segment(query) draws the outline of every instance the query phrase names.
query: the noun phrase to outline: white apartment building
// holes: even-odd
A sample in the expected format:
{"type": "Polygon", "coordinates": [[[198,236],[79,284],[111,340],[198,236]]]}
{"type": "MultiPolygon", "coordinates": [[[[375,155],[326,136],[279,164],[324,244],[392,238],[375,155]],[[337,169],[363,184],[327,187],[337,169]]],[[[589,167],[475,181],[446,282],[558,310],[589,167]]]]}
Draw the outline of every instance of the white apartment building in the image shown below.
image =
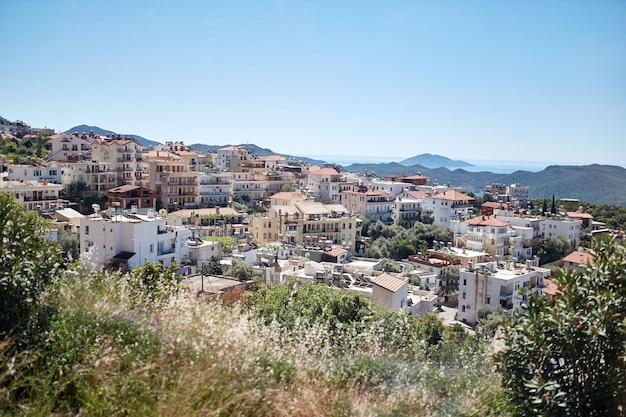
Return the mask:
{"type": "Polygon", "coordinates": [[[468,217],[473,204],[474,198],[455,190],[448,190],[431,196],[427,195],[424,199],[424,208],[432,212],[434,220],[434,224],[441,227],[446,228],[450,228],[450,221],[454,219],[462,219],[468,217]]]}
{"type": "Polygon", "coordinates": [[[249,207],[253,207],[261,203],[265,196],[265,182],[256,172],[244,172],[240,171],[232,173],[232,190],[233,200],[245,204],[249,207]]]}
{"type": "Polygon", "coordinates": [[[96,138],[91,147],[91,153],[93,161],[109,163],[109,168],[117,172],[117,185],[121,185],[125,184],[132,185],[136,185],[145,184],[148,176],[147,167],[143,155],[143,146],[133,139],[122,139],[96,138]]]}
{"type": "Polygon", "coordinates": [[[423,191],[404,191],[396,196],[393,212],[393,218],[399,220],[404,224],[406,228],[412,228],[416,222],[420,220],[423,214],[423,210],[424,198],[427,194],[423,191]]]}
{"type": "Polygon", "coordinates": [[[542,237],[546,239],[555,236],[563,236],[569,241],[574,242],[577,247],[580,243],[580,233],[582,226],[582,219],[574,219],[564,216],[557,215],[556,217],[545,217],[540,223],[540,230],[542,237]]]}
{"type": "Polygon", "coordinates": [[[366,176],[362,178],[362,184],[373,189],[373,190],[386,192],[395,197],[414,186],[408,182],[403,182],[386,180],[376,177],[366,176]]]}
{"type": "Polygon", "coordinates": [[[8,192],[14,195],[16,201],[23,204],[26,210],[50,211],[61,207],[63,202],[58,195],[64,186],[51,183],[46,180],[40,181],[30,180],[32,181],[8,181],[0,180],[0,192],[8,192]]]}
{"type": "Polygon", "coordinates": [[[136,214],[117,214],[113,212],[101,212],[96,208],[95,213],[80,220],[80,252],[92,251],[91,261],[97,266],[126,264],[130,270],[147,262],[161,262],[165,268],[175,261],[181,262],[187,258],[188,252],[187,242],[189,237],[189,229],[182,227],[169,226],[165,218],[157,217],[151,209],[146,215],[136,214]]]}
{"type": "Polygon", "coordinates": [[[117,187],[117,172],[111,168],[110,163],[106,162],[86,161],[79,162],[66,162],[59,165],[61,176],[61,182],[64,186],[79,181],[85,183],[87,192],[91,194],[101,195],[111,188],[117,187]]]}
{"type": "MultiPolygon", "coordinates": [[[[530,242],[525,242],[525,245],[530,246],[535,243],[540,239],[545,239],[556,236],[562,236],[578,245],[580,244],[580,234],[583,227],[583,219],[578,217],[570,217],[566,215],[538,216],[521,216],[510,211],[506,210],[495,210],[494,213],[498,219],[506,222],[514,227],[527,228],[532,228],[532,237],[530,242]]],[[[524,234],[525,238],[529,235],[524,234]]]]}
{"type": "Polygon", "coordinates": [[[20,165],[10,164],[7,167],[7,180],[13,181],[17,181],[21,180],[26,181],[41,181],[46,180],[50,183],[61,184],[61,171],[58,166],[38,166],[19,164],[20,165]]]}
{"type": "Polygon", "coordinates": [[[350,184],[347,182],[346,177],[333,168],[327,167],[308,171],[305,186],[305,187],[310,194],[316,197],[318,201],[339,203],[341,200],[341,192],[352,188],[350,184]]]}
{"type": "Polygon", "coordinates": [[[52,147],[49,155],[48,160],[57,161],[80,161],[91,160],[92,156],[91,152],[92,148],[92,143],[96,138],[92,135],[89,136],[83,133],[65,133],[52,136],[50,142],[52,147]]]}
{"type": "Polygon", "coordinates": [[[231,173],[226,173],[222,172],[216,173],[210,173],[200,172],[198,176],[199,184],[199,207],[218,206],[224,207],[229,204],[231,196],[231,173]]]}
{"type": "Polygon", "coordinates": [[[227,146],[217,150],[217,161],[216,161],[218,168],[227,171],[242,171],[242,167],[245,168],[246,163],[249,161],[250,157],[247,150],[245,148],[234,146],[227,146]]]}
{"type": "Polygon", "coordinates": [[[549,276],[550,270],[533,266],[529,263],[521,264],[512,261],[490,262],[478,264],[474,264],[460,270],[458,298],[458,314],[459,320],[473,326],[478,322],[478,310],[486,306],[496,307],[500,306],[512,317],[514,311],[520,309],[524,301],[523,290],[535,294],[541,294],[544,287],[544,278],[549,276]]]}
{"type": "Polygon", "coordinates": [[[368,187],[360,186],[353,190],[349,190],[341,192],[341,197],[342,205],[352,212],[368,217],[374,222],[380,221],[387,224],[393,223],[393,219],[395,203],[394,199],[389,193],[382,191],[375,191],[368,187]]]}
{"type": "Polygon", "coordinates": [[[198,182],[199,172],[191,171],[188,163],[175,154],[164,151],[156,151],[149,154],[149,189],[154,191],[160,195],[160,200],[159,205],[169,211],[174,211],[185,208],[198,207],[199,192],[198,189],[198,182]]]}

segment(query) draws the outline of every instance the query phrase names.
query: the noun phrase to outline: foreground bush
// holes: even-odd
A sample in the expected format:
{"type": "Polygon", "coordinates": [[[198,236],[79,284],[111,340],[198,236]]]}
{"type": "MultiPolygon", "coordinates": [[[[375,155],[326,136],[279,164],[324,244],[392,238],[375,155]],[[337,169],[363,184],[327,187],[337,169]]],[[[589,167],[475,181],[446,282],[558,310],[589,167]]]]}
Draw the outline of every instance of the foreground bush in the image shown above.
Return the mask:
{"type": "Polygon", "coordinates": [[[561,291],[554,300],[543,297],[529,296],[525,315],[517,315],[512,326],[506,329],[506,340],[509,347],[500,356],[505,383],[519,412],[524,415],[577,416],[626,416],[626,247],[612,239],[598,239],[592,244],[594,261],[586,266],[583,273],[560,270],[554,278],[561,291]]]}

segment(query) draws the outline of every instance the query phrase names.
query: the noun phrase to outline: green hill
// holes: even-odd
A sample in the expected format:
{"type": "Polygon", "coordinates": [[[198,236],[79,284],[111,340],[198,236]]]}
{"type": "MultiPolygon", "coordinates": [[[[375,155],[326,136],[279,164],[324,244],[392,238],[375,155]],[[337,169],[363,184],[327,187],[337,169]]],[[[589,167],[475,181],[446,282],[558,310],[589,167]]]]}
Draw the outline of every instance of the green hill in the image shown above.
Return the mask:
{"type": "MultiPolygon", "coordinates": [[[[106,136],[115,136],[120,135],[113,131],[103,129],[96,126],[82,125],[74,126],[63,133],[72,133],[76,132],[83,133],[88,133],[92,130],[95,135],[106,136]]],[[[130,134],[121,134],[122,137],[127,137],[132,138],[136,140],[143,146],[147,148],[151,146],[156,146],[161,144],[155,141],[150,140],[138,135],[130,134]]]]}
{"type": "Polygon", "coordinates": [[[485,185],[494,183],[511,184],[517,183],[529,186],[529,198],[545,198],[550,197],[554,194],[556,198],[573,198],[593,203],[626,206],[626,169],[618,166],[604,165],[563,166],[559,165],[550,166],[539,172],[533,172],[520,170],[509,174],[498,174],[485,171],[479,172],[469,172],[462,169],[450,170],[446,168],[430,169],[421,165],[409,166],[404,166],[397,163],[386,163],[382,164],[355,164],[344,167],[347,171],[362,173],[366,171],[381,176],[396,174],[412,174],[419,172],[440,184],[448,183],[452,185],[466,187],[468,191],[481,194],[485,185]]]}

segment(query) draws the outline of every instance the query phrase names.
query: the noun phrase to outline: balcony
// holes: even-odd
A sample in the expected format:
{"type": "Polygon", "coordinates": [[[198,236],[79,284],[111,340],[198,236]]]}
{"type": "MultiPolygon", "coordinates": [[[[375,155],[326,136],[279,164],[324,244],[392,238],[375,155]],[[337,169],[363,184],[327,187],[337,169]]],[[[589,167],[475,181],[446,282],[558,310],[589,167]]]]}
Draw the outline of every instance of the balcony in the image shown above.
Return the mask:
{"type": "Polygon", "coordinates": [[[500,297],[501,299],[505,299],[513,296],[513,290],[501,290],[500,293],[500,297]]]}

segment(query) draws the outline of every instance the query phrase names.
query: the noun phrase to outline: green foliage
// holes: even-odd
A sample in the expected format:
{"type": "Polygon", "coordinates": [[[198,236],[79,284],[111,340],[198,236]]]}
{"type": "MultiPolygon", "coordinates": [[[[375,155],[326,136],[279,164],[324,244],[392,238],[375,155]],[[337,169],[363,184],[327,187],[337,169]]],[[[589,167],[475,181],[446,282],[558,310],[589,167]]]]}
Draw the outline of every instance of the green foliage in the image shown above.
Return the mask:
{"type": "Polygon", "coordinates": [[[163,264],[156,262],[147,262],[142,266],[138,266],[132,270],[128,277],[131,287],[135,292],[137,298],[141,300],[147,300],[150,302],[158,302],[166,300],[180,289],[180,282],[182,277],[177,274],[179,266],[176,262],[172,262],[167,268],[163,268],[163,264]]]}
{"type": "Polygon", "coordinates": [[[478,310],[477,314],[478,316],[478,322],[476,328],[476,334],[484,340],[487,341],[491,341],[495,335],[499,327],[504,325],[510,322],[510,319],[507,313],[502,307],[498,306],[499,307],[484,306],[478,310]]]}
{"type": "Polygon", "coordinates": [[[361,230],[362,236],[367,237],[371,236],[370,235],[370,229],[373,224],[373,222],[371,218],[367,217],[363,217],[361,218],[362,222],[362,225],[361,230]]]}
{"type": "Polygon", "coordinates": [[[203,238],[203,240],[220,242],[221,243],[223,252],[229,253],[232,252],[236,245],[236,241],[234,237],[230,236],[208,236],[203,238]]]}
{"type": "Polygon", "coordinates": [[[503,371],[503,381],[509,390],[522,415],[587,416],[623,416],[626,409],[626,368],[624,360],[626,356],[626,249],[622,245],[609,238],[594,240],[593,247],[594,263],[586,267],[583,273],[561,270],[553,277],[561,290],[555,300],[540,296],[529,296],[524,315],[517,315],[512,326],[504,330],[508,349],[503,351],[499,357],[503,371]]]}
{"type": "Polygon", "coordinates": [[[21,336],[24,330],[37,331],[35,319],[40,306],[40,298],[47,286],[57,278],[62,258],[58,246],[47,242],[44,238],[45,228],[51,226],[38,217],[38,213],[31,211],[25,211],[21,205],[15,202],[12,194],[0,192],[0,336],[5,336],[10,333],[21,336]]]}
{"type": "Polygon", "coordinates": [[[79,259],[80,251],[79,233],[74,233],[65,229],[60,229],[58,233],[58,239],[57,241],[61,248],[62,252],[65,256],[66,262],[79,259]]]}
{"type": "Polygon", "coordinates": [[[459,268],[455,266],[451,266],[446,269],[444,273],[441,291],[441,295],[443,295],[446,302],[448,301],[449,296],[458,292],[459,287],[459,283],[460,273],[459,268]]]}
{"type": "Polygon", "coordinates": [[[224,271],[224,275],[228,276],[233,277],[241,281],[248,281],[261,276],[261,272],[255,268],[251,265],[242,260],[235,258],[230,266],[224,271]]]}
{"type": "Polygon", "coordinates": [[[302,283],[296,280],[292,280],[285,284],[277,285],[264,285],[246,298],[246,309],[251,311],[252,315],[265,324],[278,323],[281,328],[288,332],[296,328],[298,323],[303,323],[307,327],[321,326],[328,332],[333,344],[343,345],[351,339],[347,334],[364,334],[374,332],[380,336],[386,348],[391,349],[398,355],[420,353],[421,341],[427,345],[436,345],[443,337],[443,325],[435,314],[427,314],[417,317],[404,314],[371,304],[369,300],[363,298],[357,294],[341,291],[321,284],[311,283],[302,283]]]}
{"type": "Polygon", "coordinates": [[[41,161],[41,158],[46,156],[51,146],[49,139],[49,137],[40,135],[36,138],[31,138],[23,139],[23,137],[13,138],[0,135],[0,153],[6,156],[9,160],[18,161],[15,163],[26,163],[30,162],[41,161]]]}
{"type": "Polygon", "coordinates": [[[203,264],[201,270],[201,274],[206,275],[221,275],[223,274],[223,270],[222,266],[217,257],[213,256],[208,263],[203,264]]]}
{"type": "Polygon", "coordinates": [[[576,249],[574,242],[568,241],[563,235],[556,235],[558,236],[553,236],[546,239],[542,239],[537,246],[533,248],[533,252],[539,256],[540,264],[544,264],[556,261],[561,259],[572,252],[576,249]]]}
{"type": "Polygon", "coordinates": [[[381,270],[386,272],[397,273],[401,272],[401,269],[398,263],[388,258],[382,258],[380,266],[381,270]]]}
{"type": "Polygon", "coordinates": [[[390,225],[386,225],[381,222],[377,222],[369,227],[369,233],[371,240],[367,246],[365,252],[365,256],[375,258],[390,258],[394,260],[401,260],[416,253],[418,248],[423,250],[433,246],[434,241],[442,241],[447,242],[452,241],[452,234],[450,230],[441,228],[432,224],[416,223],[412,229],[406,229],[398,224],[390,225]]]}

